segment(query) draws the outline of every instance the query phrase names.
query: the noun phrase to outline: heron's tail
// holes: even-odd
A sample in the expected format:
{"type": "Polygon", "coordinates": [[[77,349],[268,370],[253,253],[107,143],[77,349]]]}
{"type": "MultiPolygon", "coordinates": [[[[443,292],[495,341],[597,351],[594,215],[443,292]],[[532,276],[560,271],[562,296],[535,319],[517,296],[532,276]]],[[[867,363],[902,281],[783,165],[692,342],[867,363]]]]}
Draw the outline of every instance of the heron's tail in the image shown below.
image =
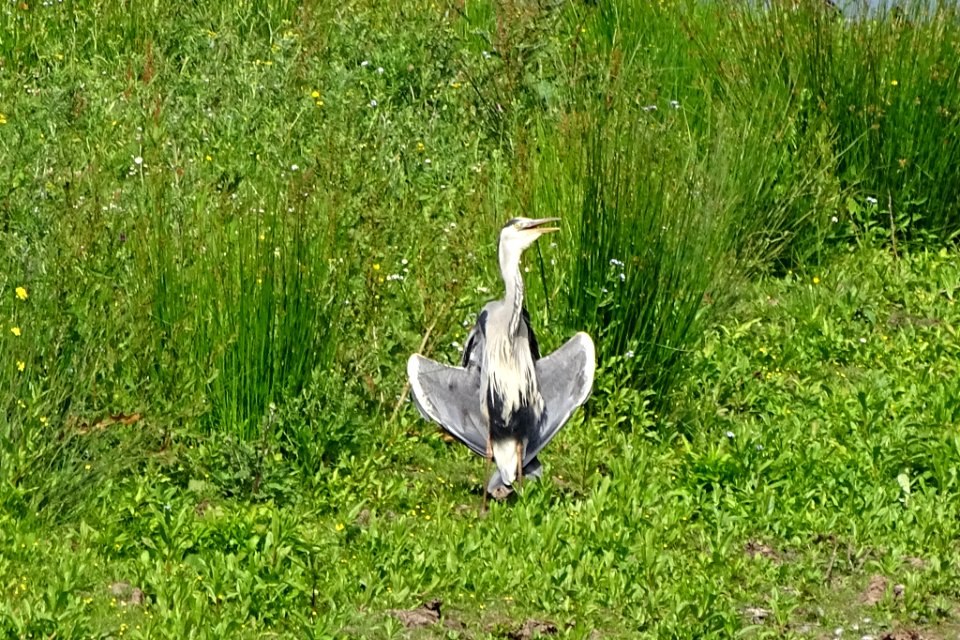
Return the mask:
{"type": "Polygon", "coordinates": [[[516,479],[518,462],[517,455],[517,441],[509,439],[496,440],[492,442],[493,453],[493,457],[498,469],[502,481],[507,485],[512,485],[516,479]]]}
{"type": "MultiPolygon", "coordinates": [[[[495,497],[508,495],[512,490],[512,486],[508,486],[502,479],[500,470],[496,469],[489,479],[487,485],[487,492],[495,497]]],[[[536,456],[523,468],[524,480],[537,479],[542,478],[543,470],[542,465],[536,456]]]]}

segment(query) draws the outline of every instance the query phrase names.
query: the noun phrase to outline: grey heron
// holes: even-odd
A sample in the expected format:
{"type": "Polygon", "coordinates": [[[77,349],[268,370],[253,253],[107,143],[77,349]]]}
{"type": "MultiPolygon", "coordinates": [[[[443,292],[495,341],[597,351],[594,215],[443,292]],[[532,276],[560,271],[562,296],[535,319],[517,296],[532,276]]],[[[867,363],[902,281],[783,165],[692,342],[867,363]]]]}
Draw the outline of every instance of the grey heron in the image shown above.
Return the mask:
{"type": "Polygon", "coordinates": [[[407,371],[415,405],[424,418],[438,423],[455,438],[476,454],[496,462],[496,469],[484,486],[484,506],[488,493],[501,500],[511,493],[515,484],[521,484],[523,476],[539,477],[543,471],[538,455],[591,393],[595,369],[595,350],[591,337],[580,331],[556,351],[542,358],[524,301],[524,286],[520,268],[521,254],[542,235],[559,229],[547,225],[558,218],[513,218],[503,227],[499,237],[498,258],[505,289],[505,298],[487,303],[482,309],[465,343],[460,366],[448,366],[416,354],[409,356],[407,371]]]}

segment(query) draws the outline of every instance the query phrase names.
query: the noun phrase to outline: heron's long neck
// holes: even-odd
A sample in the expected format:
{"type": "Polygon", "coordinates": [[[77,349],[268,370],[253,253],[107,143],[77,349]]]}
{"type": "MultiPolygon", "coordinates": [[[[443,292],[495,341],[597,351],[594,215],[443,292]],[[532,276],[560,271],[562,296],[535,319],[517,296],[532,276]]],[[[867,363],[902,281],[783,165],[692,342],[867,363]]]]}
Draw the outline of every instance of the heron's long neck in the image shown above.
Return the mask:
{"type": "Polygon", "coordinates": [[[523,305],[524,287],[520,269],[520,252],[514,253],[501,247],[499,253],[499,259],[501,271],[505,286],[505,301],[510,305],[511,313],[510,330],[515,335],[519,330],[519,326],[523,305]]]}

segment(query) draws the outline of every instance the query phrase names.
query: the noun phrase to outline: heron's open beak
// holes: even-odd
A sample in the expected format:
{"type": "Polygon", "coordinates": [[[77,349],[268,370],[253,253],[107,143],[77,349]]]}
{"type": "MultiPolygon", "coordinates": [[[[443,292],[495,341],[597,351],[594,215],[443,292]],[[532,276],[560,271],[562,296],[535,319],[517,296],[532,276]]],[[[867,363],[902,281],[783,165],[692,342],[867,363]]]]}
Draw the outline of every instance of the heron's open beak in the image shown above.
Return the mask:
{"type": "Polygon", "coordinates": [[[561,219],[554,217],[550,218],[545,218],[532,220],[526,223],[523,230],[534,230],[541,234],[546,233],[559,231],[559,227],[548,227],[542,226],[549,223],[558,221],[561,219]]]}

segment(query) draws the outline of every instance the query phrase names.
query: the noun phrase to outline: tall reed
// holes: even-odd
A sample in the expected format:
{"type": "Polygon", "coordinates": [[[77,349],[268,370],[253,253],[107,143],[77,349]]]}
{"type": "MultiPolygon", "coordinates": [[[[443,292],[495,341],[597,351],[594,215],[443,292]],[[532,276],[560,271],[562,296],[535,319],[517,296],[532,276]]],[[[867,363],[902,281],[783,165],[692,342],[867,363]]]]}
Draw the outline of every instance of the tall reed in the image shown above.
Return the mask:
{"type": "Polygon", "coordinates": [[[571,86],[566,112],[558,119],[541,119],[534,200],[540,216],[557,213],[570,219],[564,241],[568,243],[563,288],[568,325],[588,328],[598,340],[601,359],[618,358],[638,385],[654,389],[664,399],[680,369],[683,354],[696,345],[706,321],[727,301],[743,274],[785,260],[808,260],[821,244],[824,228],[841,202],[842,190],[835,177],[834,133],[822,119],[799,127],[799,115],[789,94],[773,94],[748,109],[720,86],[689,71],[700,63],[693,48],[675,44],[681,16],[703,20],[709,12],[699,7],[662,19],[659,26],[631,32],[629,26],[664,11],[606,2],[576,25],[583,84],[571,86]]]}
{"type": "Polygon", "coordinates": [[[288,187],[253,200],[225,198],[217,202],[199,201],[200,206],[188,215],[190,228],[183,227],[175,214],[156,212],[144,252],[151,278],[153,320],[160,353],[170,349],[172,357],[158,359],[175,367],[167,376],[172,389],[181,387],[185,376],[199,380],[198,399],[211,407],[205,418],[210,426],[247,439],[258,435],[278,403],[302,390],[317,368],[330,368],[339,338],[338,284],[342,281],[332,255],[338,241],[336,217],[316,195],[308,182],[294,179],[288,187]],[[200,375],[180,367],[202,367],[200,375]]]}

